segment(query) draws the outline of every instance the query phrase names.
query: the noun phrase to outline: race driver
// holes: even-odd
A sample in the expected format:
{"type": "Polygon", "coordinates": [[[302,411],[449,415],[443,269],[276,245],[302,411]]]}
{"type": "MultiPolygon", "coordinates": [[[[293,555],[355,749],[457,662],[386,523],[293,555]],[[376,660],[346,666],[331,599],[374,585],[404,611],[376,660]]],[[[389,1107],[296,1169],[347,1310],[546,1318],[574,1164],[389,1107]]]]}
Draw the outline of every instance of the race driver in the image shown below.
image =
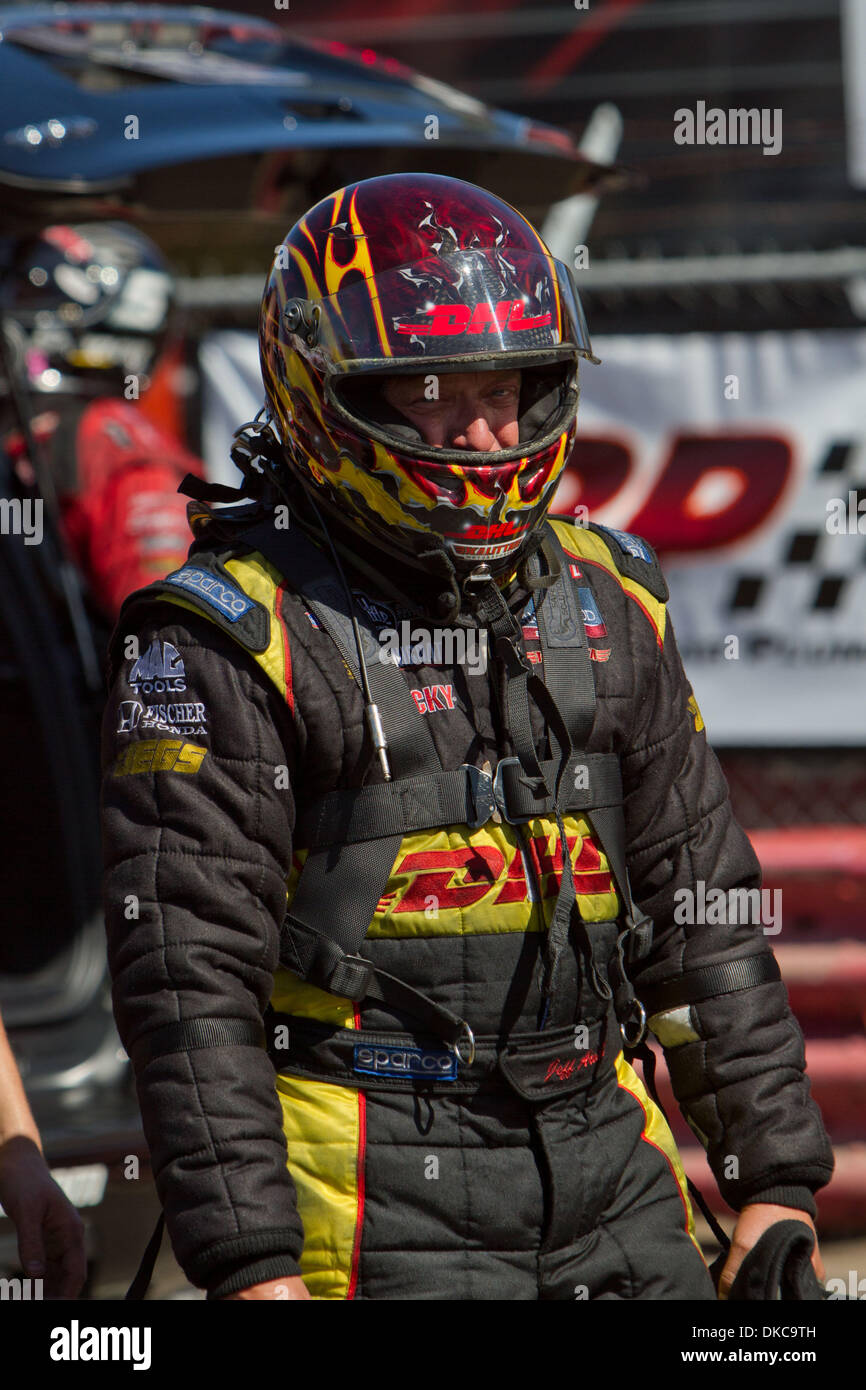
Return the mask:
{"type": "Polygon", "coordinates": [[[286,236],[267,280],[259,331],[267,418],[242,430],[232,455],[244,470],[243,501],[219,511],[226,491],[189,483],[195,541],[185,566],[126,601],[113,641],[111,694],[103,726],[105,907],[116,1023],[132,1060],[155,1177],[175,1253],[188,1278],[212,1299],[715,1299],[717,1295],[696,1241],[682,1167],[667,1125],[625,1056],[649,1027],[663,1046],[677,1097],[738,1220],[720,1291],[766,1228],[791,1215],[811,1226],[833,1157],[804,1073],[803,1042],[760,921],[679,922],[673,894],[710,886],[747,896],[761,881],[678,657],[656,556],[640,538],[547,516],[574,437],[579,357],[594,360],[572,278],[518,211],[479,188],[440,175],[390,175],[353,184],[320,201],[286,236]]]}

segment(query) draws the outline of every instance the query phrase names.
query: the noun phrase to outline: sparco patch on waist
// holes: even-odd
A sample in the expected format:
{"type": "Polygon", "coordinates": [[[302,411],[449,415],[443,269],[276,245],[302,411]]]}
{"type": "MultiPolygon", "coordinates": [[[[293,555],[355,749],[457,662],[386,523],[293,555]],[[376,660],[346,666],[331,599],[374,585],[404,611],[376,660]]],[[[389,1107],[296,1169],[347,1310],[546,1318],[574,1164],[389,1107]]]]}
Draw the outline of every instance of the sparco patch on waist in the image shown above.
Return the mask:
{"type": "Polygon", "coordinates": [[[376,1076],[397,1077],[409,1077],[445,1081],[457,1079],[457,1057],[449,1051],[359,1044],[354,1047],[353,1069],[357,1072],[376,1076]]]}

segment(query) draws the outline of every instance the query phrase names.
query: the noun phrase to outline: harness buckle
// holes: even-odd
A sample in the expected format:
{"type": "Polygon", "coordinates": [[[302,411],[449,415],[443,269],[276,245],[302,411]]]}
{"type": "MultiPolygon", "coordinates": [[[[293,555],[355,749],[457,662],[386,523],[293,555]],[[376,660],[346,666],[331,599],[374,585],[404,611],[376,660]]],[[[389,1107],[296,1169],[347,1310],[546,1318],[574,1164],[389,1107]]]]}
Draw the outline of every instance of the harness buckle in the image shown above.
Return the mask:
{"type": "Polygon", "coordinates": [[[635,903],[634,914],[626,915],[626,923],[628,930],[625,947],[625,957],[629,965],[635,965],[649,954],[652,944],[654,929],[654,921],[646,914],[635,903]]]}
{"type": "Polygon", "coordinates": [[[457,1041],[450,1046],[458,1061],[470,1067],[475,1060],[476,1052],[475,1038],[471,1028],[464,1020],[462,1024],[463,1031],[457,1041]],[[468,1051],[465,1057],[461,1051],[461,1046],[465,1046],[468,1051]]]}
{"type": "Polygon", "coordinates": [[[534,809],[527,815],[518,815],[511,812],[508,807],[507,791],[503,779],[503,770],[508,765],[513,765],[520,769],[520,760],[516,757],[507,757],[499,760],[493,781],[493,792],[497,806],[504,820],[511,824],[524,824],[541,815],[549,814],[550,806],[544,806],[534,809]]]}
{"type": "Polygon", "coordinates": [[[370,962],[359,956],[344,954],[333,972],[326,987],[329,991],[342,997],[348,998],[354,1002],[361,1002],[366,996],[370,988],[373,976],[373,969],[370,962]]]}
{"type": "Polygon", "coordinates": [[[467,807],[466,824],[471,829],[478,829],[491,820],[498,807],[494,789],[494,782],[491,775],[472,765],[462,764],[459,770],[467,774],[467,807]]]}
{"type": "Polygon", "coordinates": [[[635,1007],[638,1011],[638,1015],[634,1022],[636,1026],[634,1031],[630,1033],[633,1020],[629,1019],[620,1023],[620,1030],[626,1049],[633,1050],[638,1047],[646,1034],[647,1015],[643,1004],[635,997],[632,1001],[630,1011],[633,1019],[635,1007]]]}

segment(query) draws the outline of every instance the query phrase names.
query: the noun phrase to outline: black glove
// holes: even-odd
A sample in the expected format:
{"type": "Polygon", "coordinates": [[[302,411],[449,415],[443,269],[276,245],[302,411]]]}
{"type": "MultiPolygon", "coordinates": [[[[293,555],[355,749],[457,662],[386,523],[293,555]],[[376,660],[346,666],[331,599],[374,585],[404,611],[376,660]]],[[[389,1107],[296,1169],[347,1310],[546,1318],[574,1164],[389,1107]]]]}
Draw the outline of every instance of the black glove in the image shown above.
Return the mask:
{"type": "MultiPolygon", "coordinates": [[[[728,1301],[780,1300],[785,1301],[814,1301],[827,1299],[828,1294],[816,1275],[810,1260],[815,1241],[812,1230],[798,1219],[778,1221],[768,1228],[742,1261],[728,1295],[728,1301]]],[[[710,1273],[716,1288],[728,1255],[723,1251],[711,1266],[710,1273]]]]}

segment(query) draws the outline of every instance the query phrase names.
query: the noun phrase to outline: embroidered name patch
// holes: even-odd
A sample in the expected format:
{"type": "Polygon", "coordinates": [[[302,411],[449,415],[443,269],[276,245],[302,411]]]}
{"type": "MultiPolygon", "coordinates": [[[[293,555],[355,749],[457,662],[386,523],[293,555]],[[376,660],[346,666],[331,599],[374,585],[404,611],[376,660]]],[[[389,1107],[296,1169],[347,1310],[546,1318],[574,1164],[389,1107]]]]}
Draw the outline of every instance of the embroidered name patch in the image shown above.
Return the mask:
{"type": "Polygon", "coordinates": [[[455,701],[453,685],[449,684],[439,684],[429,687],[425,687],[421,690],[410,690],[411,695],[415,702],[421,714],[428,714],[441,710],[449,710],[455,707],[455,701]]]}

